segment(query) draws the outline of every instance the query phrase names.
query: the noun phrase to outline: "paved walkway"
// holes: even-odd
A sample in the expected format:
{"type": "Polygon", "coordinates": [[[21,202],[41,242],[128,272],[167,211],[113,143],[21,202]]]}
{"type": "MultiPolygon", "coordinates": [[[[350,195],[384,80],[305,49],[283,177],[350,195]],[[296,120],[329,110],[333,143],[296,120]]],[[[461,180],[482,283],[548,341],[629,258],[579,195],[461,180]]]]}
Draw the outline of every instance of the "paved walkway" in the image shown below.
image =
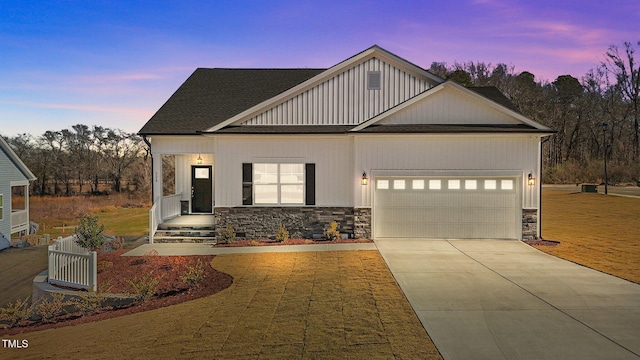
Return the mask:
{"type": "Polygon", "coordinates": [[[142,256],[156,250],[159,256],[177,256],[200,255],[244,254],[260,253],[289,252],[307,252],[330,251],[367,250],[377,250],[376,244],[371,243],[322,244],[294,245],[261,246],[249,247],[215,247],[210,244],[172,243],[159,243],[155,244],[144,244],[124,254],[124,256],[142,256]]]}
{"type": "Polygon", "coordinates": [[[519,241],[475,240],[377,240],[376,245],[431,338],[445,359],[640,359],[640,286],[545,254],[519,241]]]}

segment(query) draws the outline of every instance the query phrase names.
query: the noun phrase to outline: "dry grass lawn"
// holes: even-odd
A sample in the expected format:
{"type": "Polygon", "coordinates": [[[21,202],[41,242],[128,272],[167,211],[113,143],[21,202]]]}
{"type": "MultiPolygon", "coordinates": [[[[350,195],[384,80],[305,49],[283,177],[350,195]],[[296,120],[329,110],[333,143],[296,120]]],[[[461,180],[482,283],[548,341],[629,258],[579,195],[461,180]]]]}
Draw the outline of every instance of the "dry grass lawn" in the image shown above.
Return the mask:
{"type": "Polygon", "coordinates": [[[556,247],[543,246],[537,247],[542,251],[619,277],[640,284],[640,199],[584,193],[569,193],[560,191],[547,190],[543,191],[543,238],[550,240],[556,240],[562,242],[556,247]]]}
{"type": "Polygon", "coordinates": [[[345,251],[340,252],[269,253],[224,255],[215,257],[212,263],[216,269],[231,274],[235,280],[231,287],[213,296],[174,306],[89,324],[18,335],[10,338],[29,340],[28,349],[0,349],[0,358],[60,358],[71,359],[104,358],[168,359],[181,358],[224,359],[442,359],[377,251],[345,251]]]}

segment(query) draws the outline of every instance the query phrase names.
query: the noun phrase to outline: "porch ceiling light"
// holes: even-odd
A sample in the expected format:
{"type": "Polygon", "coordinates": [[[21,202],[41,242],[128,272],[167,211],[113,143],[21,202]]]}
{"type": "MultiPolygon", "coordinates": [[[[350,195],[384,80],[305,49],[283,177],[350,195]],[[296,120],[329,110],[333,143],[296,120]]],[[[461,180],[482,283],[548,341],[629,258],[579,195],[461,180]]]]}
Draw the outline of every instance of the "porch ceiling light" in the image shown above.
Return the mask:
{"type": "Polygon", "coordinates": [[[528,175],[528,185],[532,186],[535,185],[535,179],[530,172],[528,175]]]}
{"type": "Polygon", "coordinates": [[[202,164],[202,160],[203,161],[199,153],[197,160],[196,158],[196,162],[198,165],[202,164]]]}
{"type": "Polygon", "coordinates": [[[366,172],[363,172],[361,180],[361,185],[368,185],[368,178],[366,172]]]}

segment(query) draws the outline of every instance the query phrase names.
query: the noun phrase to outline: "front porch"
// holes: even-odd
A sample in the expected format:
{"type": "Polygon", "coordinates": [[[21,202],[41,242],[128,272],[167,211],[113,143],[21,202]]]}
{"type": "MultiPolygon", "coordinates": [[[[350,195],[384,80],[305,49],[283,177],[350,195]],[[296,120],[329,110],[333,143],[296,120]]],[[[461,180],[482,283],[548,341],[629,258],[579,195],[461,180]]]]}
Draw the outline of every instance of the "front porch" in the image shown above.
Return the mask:
{"type": "Polygon", "coordinates": [[[10,199],[11,209],[11,234],[17,234],[24,235],[28,234],[30,225],[29,212],[29,193],[28,189],[29,183],[28,181],[16,181],[11,183],[11,195],[10,199]]]}

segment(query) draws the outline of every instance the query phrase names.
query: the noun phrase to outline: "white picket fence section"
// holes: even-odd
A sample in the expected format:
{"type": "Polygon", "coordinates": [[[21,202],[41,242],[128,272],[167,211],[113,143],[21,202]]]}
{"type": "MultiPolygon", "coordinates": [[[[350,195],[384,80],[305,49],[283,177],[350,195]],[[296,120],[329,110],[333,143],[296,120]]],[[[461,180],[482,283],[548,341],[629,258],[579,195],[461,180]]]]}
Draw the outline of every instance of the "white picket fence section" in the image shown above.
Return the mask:
{"type": "Polygon", "coordinates": [[[58,238],[55,243],[49,246],[48,251],[48,282],[52,284],[56,284],[95,291],[97,290],[97,255],[95,251],[90,251],[75,244],[75,236],[70,236],[65,238],[58,238]]]}
{"type": "Polygon", "coordinates": [[[149,243],[152,244],[154,243],[153,239],[158,227],[163,221],[179,216],[181,211],[181,203],[182,193],[171,195],[160,197],[159,199],[160,206],[158,206],[158,200],[155,201],[149,212],[149,243]]]}

